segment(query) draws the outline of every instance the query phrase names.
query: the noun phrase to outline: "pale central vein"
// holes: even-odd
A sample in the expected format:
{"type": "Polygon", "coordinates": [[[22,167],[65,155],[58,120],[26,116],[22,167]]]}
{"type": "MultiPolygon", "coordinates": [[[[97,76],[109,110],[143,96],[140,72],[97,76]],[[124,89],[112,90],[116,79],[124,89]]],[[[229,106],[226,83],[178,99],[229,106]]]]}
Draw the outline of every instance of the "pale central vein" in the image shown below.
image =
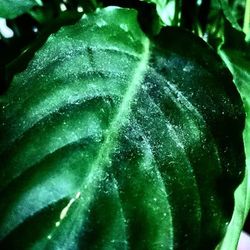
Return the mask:
{"type": "Polygon", "coordinates": [[[144,48],[144,52],[141,57],[141,59],[138,65],[135,69],[131,82],[117,110],[118,110],[117,114],[116,114],[111,122],[107,135],[106,139],[103,145],[100,150],[97,158],[94,164],[93,169],[98,168],[104,160],[108,161],[110,155],[114,149],[114,143],[116,142],[119,132],[120,128],[127,122],[131,110],[131,106],[137,94],[141,84],[143,82],[146,69],[147,69],[150,55],[149,48],[149,40],[145,37],[143,42],[144,48]]]}
{"type": "MultiPolygon", "coordinates": [[[[139,56],[140,60],[132,75],[130,82],[126,91],[117,110],[117,112],[111,122],[109,128],[106,133],[106,138],[102,145],[96,158],[92,165],[91,170],[84,182],[79,189],[77,193],[78,198],[72,198],[67,206],[65,206],[61,213],[60,217],[60,221],[57,222],[56,225],[60,225],[60,223],[66,216],[72,204],[81,196],[81,213],[83,219],[84,215],[87,211],[88,207],[95,195],[99,182],[103,179],[105,171],[112,164],[110,158],[115,149],[116,144],[118,140],[119,132],[122,126],[123,126],[128,122],[132,104],[137,94],[144,79],[145,74],[148,66],[150,55],[150,43],[148,38],[144,37],[142,42],[144,49],[143,53],[139,56]]],[[[79,210],[77,208],[71,215],[72,220],[79,214],[79,210]]],[[[51,239],[55,233],[55,229],[59,226],[56,226],[49,236],[46,238],[51,239]]],[[[71,226],[71,232],[75,231],[71,226]]]]}

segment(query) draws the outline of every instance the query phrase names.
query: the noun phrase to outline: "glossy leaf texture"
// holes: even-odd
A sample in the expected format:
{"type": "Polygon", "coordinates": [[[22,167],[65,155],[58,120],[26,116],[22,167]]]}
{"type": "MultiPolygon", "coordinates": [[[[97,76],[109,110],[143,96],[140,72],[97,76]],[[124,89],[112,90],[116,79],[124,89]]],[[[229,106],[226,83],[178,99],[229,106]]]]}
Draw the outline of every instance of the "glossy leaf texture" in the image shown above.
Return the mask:
{"type": "Polygon", "coordinates": [[[0,2],[0,17],[5,17],[3,18],[11,19],[23,14],[30,10],[33,7],[38,5],[42,5],[42,4],[41,0],[3,0],[1,1],[0,2]]]}
{"type": "Polygon", "coordinates": [[[183,30],[176,28],[164,28],[156,38],[148,39],[138,25],[136,11],[109,7],[83,17],[78,24],[62,28],[57,34],[51,36],[31,62],[26,70],[15,77],[7,93],[1,99],[0,157],[1,161],[0,184],[1,199],[0,208],[0,249],[199,249],[213,249],[223,235],[233,210],[233,192],[243,178],[244,156],[242,133],[244,122],[244,113],[241,100],[229,73],[219,58],[202,40],[183,30]]]}
{"type": "Polygon", "coordinates": [[[232,73],[234,77],[234,81],[240,93],[245,107],[246,115],[246,123],[244,131],[244,141],[246,157],[246,170],[244,179],[240,186],[237,189],[235,193],[235,206],[233,216],[228,228],[226,235],[221,244],[220,250],[230,250],[236,249],[240,235],[242,229],[249,212],[250,208],[250,142],[250,99],[249,95],[250,91],[250,74],[249,70],[250,66],[249,60],[250,56],[249,50],[245,50],[244,52],[240,50],[230,48],[224,45],[220,51],[220,54],[222,58],[232,73]]]}

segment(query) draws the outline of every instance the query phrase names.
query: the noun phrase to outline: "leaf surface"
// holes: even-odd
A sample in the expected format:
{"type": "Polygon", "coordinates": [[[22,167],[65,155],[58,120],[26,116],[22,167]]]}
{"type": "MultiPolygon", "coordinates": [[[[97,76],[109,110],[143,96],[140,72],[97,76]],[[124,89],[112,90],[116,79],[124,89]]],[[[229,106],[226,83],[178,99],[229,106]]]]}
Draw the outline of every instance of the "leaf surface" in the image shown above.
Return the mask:
{"type": "Polygon", "coordinates": [[[145,36],[137,22],[136,11],[110,7],[88,15],[84,15],[79,23],[61,29],[57,34],[50,36],[47,42],[34,58],[26,70],[15,77],[7,93],[0,100],[2,107],[0,117],[0,190],[1,194],[0,213],[0,249],[196,249],[213,248],[223,235],[233,209],[233,192],[243,177],[244,158],[242,136],[244,116],[241,100],[228,72],[214,52],[200,39],[178,28],[164,28],[157,37],[150,39],[145,36]]]}
{"type": "Polygon", "coordinates": [[[5,17],[3,18],[11,19],[23,14],[30,10],[33,7],[37,5],[42,5],[42,4],[41,0],[2,0],[0,3],[0,17],[5,17]]]}
{"type": "Polygon", "coordinates": [[[230,250],[236,249],[241,232],[250,209],[250,143],[250,100],[249,96],[250,90],[250,76],[249,67],[250,69],[249,56],[250,54],[242,51],[225,47],[221,47],[220,54],[223,59],[232,73],[234,77],[234,81],[240,93],[245,107],[246,115],[246,123],[243,136],[244,140],[245,149],[246,157],[246,170],[244,179],[240,186],[237,189],[235,193],[235,206],[233,216],[228,228],[225,238],[224,238],[220,249],[225,250],[230,250]]]}
{"type": "Polygon", "coordinates": [[[156,9],[157,13],[159,16],[161,20],[164,25],[171,25],[173,21],[174,17],[175,9],[175,1],[171,0],[143,0],[149,3],[153,3],[156,5],[156,9]]]}
{"type": "MultiPolygon", "coordinates": [[[[246,6],[246,1],[242,0],[231,1],[227,0],[220,0],[220,3],[225,16],[227,20],[231,23],[232,27],[239,31],[242,31],[243,27],[243,24],[242,27],[240,26],[239,21],[244,15],[244,10],[246,6]]],[[[242,22],[244,21],[242,20],[241,20],[242,22]]]]}

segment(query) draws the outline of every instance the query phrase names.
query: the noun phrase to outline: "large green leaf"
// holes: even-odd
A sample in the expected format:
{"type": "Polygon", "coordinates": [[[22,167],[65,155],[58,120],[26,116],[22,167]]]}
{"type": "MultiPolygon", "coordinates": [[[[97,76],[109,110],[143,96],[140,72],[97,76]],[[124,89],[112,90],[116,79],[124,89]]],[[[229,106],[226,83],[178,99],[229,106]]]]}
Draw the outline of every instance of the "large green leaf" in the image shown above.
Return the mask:
{"type": "Polygon", "coordinates": [[[0,249],[207,249],[213,249],[223,235],[233,210],[233,191],[243,178],[244,160],[242,134],[244,115],[240,98],[229,73],[214,52],[200,39],[189,33],[177,28],[164,28],[156,38],[149,40],[141,30],[137,22],[136,11],[109,7],[88,16],[84,15],[79,23],[63,28],[56,34],[51,36],[24,72],[15,77],[8,91],[0,100],[2,106],[0,120],[0,157],[1,161],[0,176],[0,249]]]}
{"type": "Polygon", "coordinates": [[[247,116],[245,129],[244,130],[244,139],[246,158],[246,171],[244,179],[242,183],[238,188],[235,193],[235,206],[233,216],[228,228],[226,235],[221,245],[221,249],[226,250],[236,249],[240,234],[247,216],[249,212],[250,208],[250,95],[249,97],[250,89],[250,71],[249,73],[250,65],[250,53],[246,54],[246,49],[245,52],[237,50],[224,47],[220,51],[221,56],[234,76],[234,80],[243,100],[247,116]]]}
{"type": "Polygon", "coordinates": [[[37,5],[42,5],[42,4],[41,0],[1,0],[0,3],[0,17],[2,17],[10,19],[15,18],[15,17],[27,12],[28,11],[33,7],[37,5]]]}

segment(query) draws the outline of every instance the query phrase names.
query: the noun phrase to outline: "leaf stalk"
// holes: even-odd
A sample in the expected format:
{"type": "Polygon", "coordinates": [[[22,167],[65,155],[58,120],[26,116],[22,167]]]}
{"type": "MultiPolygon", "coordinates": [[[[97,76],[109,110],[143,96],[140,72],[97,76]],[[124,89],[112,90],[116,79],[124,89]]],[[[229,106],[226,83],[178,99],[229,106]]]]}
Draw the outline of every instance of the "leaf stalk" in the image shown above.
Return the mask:
{"type": "Polygon", "coordinates": [[[250,32],[250,0],[246,0],[245,12],[244,17],[244,21],[243,30],[246,35],[250,32]]]}

